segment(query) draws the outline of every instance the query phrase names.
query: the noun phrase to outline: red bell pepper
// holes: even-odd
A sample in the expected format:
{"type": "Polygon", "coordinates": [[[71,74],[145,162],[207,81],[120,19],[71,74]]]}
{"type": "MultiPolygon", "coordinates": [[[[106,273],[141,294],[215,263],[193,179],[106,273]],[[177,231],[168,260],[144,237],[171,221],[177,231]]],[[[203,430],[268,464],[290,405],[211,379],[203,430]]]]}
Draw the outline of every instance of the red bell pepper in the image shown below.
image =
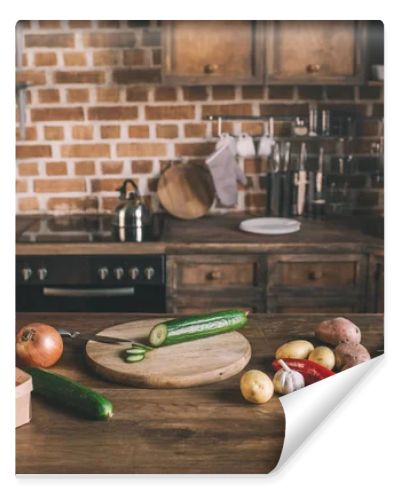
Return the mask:
{"type": "MultiPolygon", "coordinates": [[[[283,360],[291,369],[300,373],[303,375],[306,385],[309,385],[321,380],[322,380],[335,374],[334,372],[326,368],[321,365],[310,360],[304,359],[297,359],[283,358],[283,360]]],[[[274,371],[277,371],[282,368],[278,361],[279,360],[274,360],[272,364],[274,371]]]]}

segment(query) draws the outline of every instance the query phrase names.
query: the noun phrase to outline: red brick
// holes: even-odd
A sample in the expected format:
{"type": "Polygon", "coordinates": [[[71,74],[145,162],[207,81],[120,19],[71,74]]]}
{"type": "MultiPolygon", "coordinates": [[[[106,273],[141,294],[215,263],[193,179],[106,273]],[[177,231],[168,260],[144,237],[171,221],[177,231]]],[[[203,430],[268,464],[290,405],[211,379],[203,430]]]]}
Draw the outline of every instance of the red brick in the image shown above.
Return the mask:
{"type": "Polygon", "coordinates": [[[17,193],[26,192],[28,186],[26,180],[21,180],[17,179],[16,182],[16,191],[17,193]]]}
{"type": "Polygon", "coordinates": [[[131,163],[131,170],[133,174],[148,174],[152,173],[153,167],[153,162],[150,160],[133,160],[131,163]]]}
{"type": "Polygon", "coordinates": [[[120,98],[120,89],[118,88],[112,87],[110,88],[97,88],[96,91],[96,98],[98,102],[119,102],[120,98]]]}
{"type": "Polygon", "coordinates": [[[68,21],[68,25],[72,28],[90,28],[92,25],[92,21],[88,20],[70,20],[72,21],[68,21]]]}
{"type": "Polygon", "coordinates": [[[42,103],[56,103],[60,101],[60,99],[59,90],[55,89],[39,89],[38,92],[39,102],[42,103]]]}
{"type": "Polygon", "coordinates": [[[146,119],[151,120],[163,120],[170,119],[168,120],[183,119],[194,119],[195,115],[195,110],[194,106],[190,105],[180,105],[176,106],[145,106],[145,113],[146,119]]]}
{"type": "Polygon", "coordinates": [[[122,84],[150,83],[159,83],[161,80],[161,70],[158,68],[138,68],[136,69],[117,69],[113,71],[113,79],[115,83],[122,84]]]}
{"type": "Polygon", "coordinates": [[[65,66],[84,66],[87,64],[86,57],[85,53],[81,52],[67,52],[63,54],[64,62],[65,66]]]}
{"type": "Polygon", "coordinates": [[[175,156],[206,156],[212,153],[215,149],[215,143],[199,142],[197,143],[181,143],[175,144],[175,156]]]}
{"type": "MultiPolygon", "coordinates": [[[[54,198],[49,198],[47,201],[47,209],[50,211],[62,212],[81,211],[87,210],[88,206],[87,205],[87,199],[80,197],[67,198],[69,197],[56,197],[54,198]]],[[[93,208],[97,208],[97,204],[94,205],[93,208]]]]}
{"type": "Polygon", "coordinates": [[[134,138],[148,138],[149,136],[149,127],[146,125],[132,125],[134,126],[129,126],[128,131],[128,133],[129,137],[134,138]]]}
{"type": "Polygon", "coordinates": [[[161,43],[161,30],[150,30],[146,29],[143,31],[143,35],[142,42],[144,46],[159,46],[161,43]]]}
{"type": "Polygon", "coordinates": [[[264,87],[260,86],[243,86],[242,89],[242,98],[245,99],[255,99],[260,100],[264,98],[264,87]]]}
{"type": "Polygon", "coordinates": [[[279,85],[281,86],[273,86],[269,87],[268,92],[268,98],[271,99],[293,99],[293,92],[294,88],[291,86],[285,86],[279,85]]]}
{"type": "Polygon", "coordinates": [[[56,127],[51,126],[47,126],[45,127],[44,128],[44,134],[46,139],[49,140],[63,140],[64,138],[64,129],[62,126],[56,127]]]}
{"type": "Polygon", "coordinates": [[[25,197],[23,198],[19,197],[18,200],[18,208],[20,212],[32,212],[37,211],[39,210],[39,206],[38,199],[34,197],[25,197]]]}
{"type": "Polygon", "coordinates": [[[101,200],[102,205],[102,209],[108,212],[114,212],[117,206],[121,203],[119,199],[114,195],[111,197],[102,197],[101,200]]]}
{"type": "Polygon", "coordinates": [[[135,46],[136,42],[136,35],[134,31],[117,31],[113,32],[106,32],[108,33],[97,32],[83,33],[83,43],[85,47],[101,48],[102,47],[108,48],[115,47],[131,47],[135,46]]]}
{"type": "Polygon", "coordinates": [[[130,50],[125,50],[123,53],[123,64],[127,66],[140,66],[145,64],[145,51],[142,49],[128,49],[130,50]]]}
{"type": "Polygon", "coordinates": [[[98,20],[97,23],[99,28],[119,28],[120,26],[120,21],[118,20],[98,20]]]}
{"type": "Polygon", "coordinates": [[[18,166],[18,174],[21,176],[36,176],[39,174],[38,165],[37,163],[30,162],[28,163],[20,163],[18,166]]]}
{"type": "Polygon", "coordinates": [[[34,56],[34,62],[35,66],[53,66],[57,64],[57,56],[55,52],[39,52],[41,53],[36,53],[34,56]]]}
{"type": "Polygon", "coordinates": [[[94,66],[117,66],[120,62],[120,51],[114,50],[101,50],[93,52],[93,60],[94,66]]]}
{"type": "Polygon", "coordinates": [[[58,71],[54,73],[54,79],[55,83],[65,84],[74,83],[104,83],[105,79],[105,75],[103,71],[87,70],[80,71],[58,71]]]}
{"type": "Polygon", "coordinates": [[[60,28],[60,21],[56,20],[39,20],[39,26],[40,28],[49,29],[55,29],[60,28]]]}
{"type": "Polygon", "coordinates": [[[44,71],[34,70],[21,70],[16,73],[16,83],[27,82],[31,84],[40,85],[42,85],[46,83],[46,75],[44,71]]]}
{"type": "Polygon", "coordinates": [[[276,117],[279,116],[299,116],[304,115],[308,116],[308,104],[260,104],[260,113],[263,115],[271,115],[276,117]]]}
{"type": "Polygon", "coordinates": [[[255,135],[263,135],[264,131],[264,123],[260,122],[245,122],[241,124],[241,131],[245,133],[247,133],[254,136],[255,135]]]}
{"type": "Polygon", "coordinates": [[[52,151],[51,146],[47,145],[16,145],[16,158],[30,158],[51,157],[52,155],[52,151]]]}
{"type": "Polygon", "coordinates": [[[75,170],[75,175],[93,175],[95,172],[95,165],[94,161],[77,161],[79,162],[75,162],[75,167],[74,172],[75,170]]]}
{"type": "Polygon", "coordinates": [[[127,143],[123,144],[117,144],[117,152],[118,156],[125,157],[153,157],[164,156],[167,154],[166,149],[166,145],[162,143],[127,143]]]}
{"type": "Polygon", "coordinates": [[[127,120],[136,119],[138,116],[138,108],[135,106],[114,106],[102,107],[93,107],[89,108],[88,112],[88,116],[90,120],[127,120]]]}
{"type": "Polygon", "coordinates": [[[106,178],[104,179],[92,179],[91,182],[91,188],[92,192],[112,191],[114,192],[122,185],[123,181],[123,179],[119,178],[106,178]]]}
{"type": "Polygon", "coordinates": [[[31,117],[32,121],[53,121],[76,120],[83,120],[84,116],[82,107],[72,107],[68,108],[58,107],[52,108],[31,108],[31,117]]]}
{"type": "Polygon", "coordinates": [[[65,162],[59,161],[57,162],[50,162],[46,163],[46,174],[49,175],[67,175],[67,166],[65,162]]]}
{"type": "Polygon", "coordinates": [[[177,99],[177,95],[176,88],[174,87],[156,87],[154,97],[155,101],[174,101],[177,99]]]}
{"type": "Polygon", "coordinates": [[[18,126],[16,129],[16,140],[19,141],[32,141],[37,139],[37,132],[36,127],[30,126],[26,127],[25,128],[25,136],[23,140],[20,136],[20,130],[18,126]]]}
{"type": "Polygon", "coordinates": [[[160,125],[162,124],[158,125],[157,126],[156,131],[158,139],[159,138],[176,138],[178,135],[178,129],[177,125],[170,124],[160,125]]]}
{"type": "Polygon", "coordinates": [[[233,100],[235,97],[235,87],[233,86],[224,85],[222,86],[217,86],[212,88],[212,99],[215,100],[233,100]]]}
{"type": "MultiPolygon", "coordinates": [[[[221,129],[222,133],[226,133],[233,134],[234,132],[234,125],[232,122],[224,121],[222,123],[221,129]]],[[[217,121],[213,121],[212,124],[212,137],[216,137],[219,131],[218,129],[218,125],[217,121]]]]}
{"type": "Polygon", "coordinates": [[[70,103],[79,103],[88,102],[89,100],[89,90],[87,89],[78,89],[72,88],[74,89],[67,89],[67,102],[70,103]]]}
{"type": "Polygon", "coordinates": [[[206,124],[202,123],[189,123],[184,125],[184,131],[185,137],[205,137],[206,133],[206,124]]]}
{"type": "Polygon", "coordinates": [[[61,155],[64,157],[106,157],[110,157],[110,149],[108,144],[75,144],[71,145],[61,145],[61,155]]]}
{"type": "Polygon", "coordinates": [[[343,86],[339,85],[337,86],[327,86],[326,89],[327,98],[329,99],[338,100],[353,100],[354,98],[354,87],[350,86],[343,86]]]}
{"type": "Polygon", "coordinates": [[[202,101],[207,100],[208,95],[207,88],[202,86],[192,86],[188,87],[183,87],[183,96],[184,100],[193,101],[202,101]]]}
{"type": "Polygon", "coordinates": [[[85,183],[84,179],[76,179],[39,179],[34,181],[34,188],[35,192],[41,193],[66,192],[85,192],[85,183]]]}
{"type": "Polygon", "coordinates": [[[263,162],[261,158],[256,158],[252,159],[248,158],[250,159],[244,159],[244,172],[248,174],[258,174],[262,173],[263,167],[263,162]]]}
{"type": "Polygon", "coordinates": [[[101,126],[101,138],[105,139],[114,138],[119,138],[120,136],[120,126],[114,125],[116,126],[101,126]]]}
{"type": "Polygon", "coordinates": [[[262,208],[265,206],[266,198],[264,193],[246,193],[245,196],[245,203],[246,207],[253,207],[262,208]]]}
{"type": "Polygon", "coordinates": [[[132,87],[127,89],[127,101],[132,102],[144,102],[148,100],[148,89],[145,87],[132,87]]]}
{"type": "Polygon", "coordinates": [[[102,162],[101,165],[102,174],[112,174],[116,175],[117,174],[121,174],[123,169],[123,162],[121,161],[108,161],[106,162],[102,162]]]}
{"type": "Polygon", "coordinates": [[[93,126],[91,125],[80,125],[76,126],[73,126],[72,131],[72,135],[73,139],[86,140],[91,140],[93,137],[93,126]]]}
{"type": "Polygon", "coordinates": [[[208,117],[210,115],[216,116],[221,115],[230,115],[234,116],[243,115],[252,115],[252,105],[249,103],[245,103],[241,104],[224,104],[216,105],[218,104],[210,105],[202,105],[202,114],[204,118],[208,117]]]}
{"type": "Polygon", "coordinates": [[[25,34],[25,45],[28,47],[74,47],[75,42],[73,34],[61,33],[53,33],[49,34],[25,34]]]}

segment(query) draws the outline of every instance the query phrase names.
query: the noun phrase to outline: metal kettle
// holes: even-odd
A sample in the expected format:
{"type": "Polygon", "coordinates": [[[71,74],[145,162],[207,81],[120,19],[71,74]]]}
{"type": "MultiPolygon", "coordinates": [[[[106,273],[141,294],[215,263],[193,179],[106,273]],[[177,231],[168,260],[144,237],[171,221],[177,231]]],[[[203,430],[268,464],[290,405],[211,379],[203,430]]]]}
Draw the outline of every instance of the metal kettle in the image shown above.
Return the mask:
{"type": "Polygon", "coordinates": [[[119,233],[123,232],[125,236],[118,239],[123,240],[143,241],[147,233],[151,228],[151,216],[150,212],[144,203],[139,191],[137,184],[132,179],[128,179],[123,182],[122,186],[117,189],[120,193],[120,199],[122,203],[118,205],[113,216],[112,223],[115,229],[119,229],[119,233]],[[127,190],[128,185],[132,186],[133,190],[127,190]]]}

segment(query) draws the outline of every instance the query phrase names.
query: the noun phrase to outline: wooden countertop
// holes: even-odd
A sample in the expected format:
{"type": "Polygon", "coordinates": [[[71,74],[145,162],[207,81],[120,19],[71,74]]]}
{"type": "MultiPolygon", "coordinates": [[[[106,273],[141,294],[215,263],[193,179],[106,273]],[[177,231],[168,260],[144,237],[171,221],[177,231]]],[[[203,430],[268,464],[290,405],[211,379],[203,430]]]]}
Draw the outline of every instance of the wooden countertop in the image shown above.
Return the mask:
{"type": "MultiPolygon", "coordinates": [[[[366,224],[364,218],[353,219],[329,220],[318,221],[307,219],[301,219],[302,226],[299,232],[287,235],[273,236],[256,235],[243,232],[238,229],[240,221],[251,216],[241,213],[231,213],[224,215],[211,215],[192,221],[185,221],[166,216],[161,241],[141,243],[120,243],[116,242],[80,243],[69,242],[61,243],[17,243],[16,248],[17,255],[60,254],[140,254],[162,253],[171,254],[204,253],[246,253],[269,252],[273,253],[325,251],[334,252],[373,252],[383,249],[383,239],[366,234],[372,225],[366,224]]],[[[17,226],[24,229],[29,226],[26,215],[23,219],[17,217],[17,226]]],[[[32,224],[38,221],[38,216],[33,216],[32,224]]]]}
{"type": "MultiPolygon", "coordinates": [[[[276,396],[265,405],[249,405],[242,399],[239,389],[240,375],[216,384],[194,388],[169,390],[139,389],[124,387],[101,380],[91,373],[85,362],[82,348],[67,344],[61,360],[53,370],[96,389],[113,401],[116,415],[108,422],[88,421],[52,406],[34,397],[31,423],[16,430],[16,473],[267,473],[276,466],[282,450],[285,428],[285,417],[279,400],[276,396]]],[[[242,331],[252,345],[253,355],[247,369],[256,368],[271,373],[271,361],[276,348],[284,342],[297,337],[305,338],[317,323],[331,315],[271,315],[253,314],[242,331]]],[[[145,317],[145,315],[126,314],[20,313],[17,317],[17,329],[32,321],[42,321],[57,326],[87,332],[94,332],[111,325],[145,317]]],[[[347,316],[360,326],[363,336],[363,342],[373,355],[383,343],[383,315],[363,314],[351,314],[347,316]]]]}

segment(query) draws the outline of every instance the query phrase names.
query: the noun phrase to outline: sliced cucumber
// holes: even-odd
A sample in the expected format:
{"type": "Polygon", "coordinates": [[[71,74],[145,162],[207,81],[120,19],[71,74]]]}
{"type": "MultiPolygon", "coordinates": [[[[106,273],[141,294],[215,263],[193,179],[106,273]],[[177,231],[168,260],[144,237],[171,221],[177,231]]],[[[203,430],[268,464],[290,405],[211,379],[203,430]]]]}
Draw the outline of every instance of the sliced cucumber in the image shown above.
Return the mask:
{"type": "Polygon", "coordinates": [[[157,347],[164,345],[169,345],[203,338],[231,331],[242,327],[247,321],[247,317],[248,313],[240,310],[226,310],[204,315],[200,315],[174,319],[165,322],[159,323],[152,328],[149,335],[149,342],[152,346],[157,347]]]}
{"type": "Polygon", "coordinates": [[[138,347],[134,347],[132,348],[127,349],[123,352],[128,355],[140,354],[144,355],[147,351],[143,348],[138,347]]]}
{"type": "Polygon", "coordinates": [[[129,363],[133,363],[141,361],[144,359],[144,354],[131,354],[125,357],[125,361],[129,363]]]}

